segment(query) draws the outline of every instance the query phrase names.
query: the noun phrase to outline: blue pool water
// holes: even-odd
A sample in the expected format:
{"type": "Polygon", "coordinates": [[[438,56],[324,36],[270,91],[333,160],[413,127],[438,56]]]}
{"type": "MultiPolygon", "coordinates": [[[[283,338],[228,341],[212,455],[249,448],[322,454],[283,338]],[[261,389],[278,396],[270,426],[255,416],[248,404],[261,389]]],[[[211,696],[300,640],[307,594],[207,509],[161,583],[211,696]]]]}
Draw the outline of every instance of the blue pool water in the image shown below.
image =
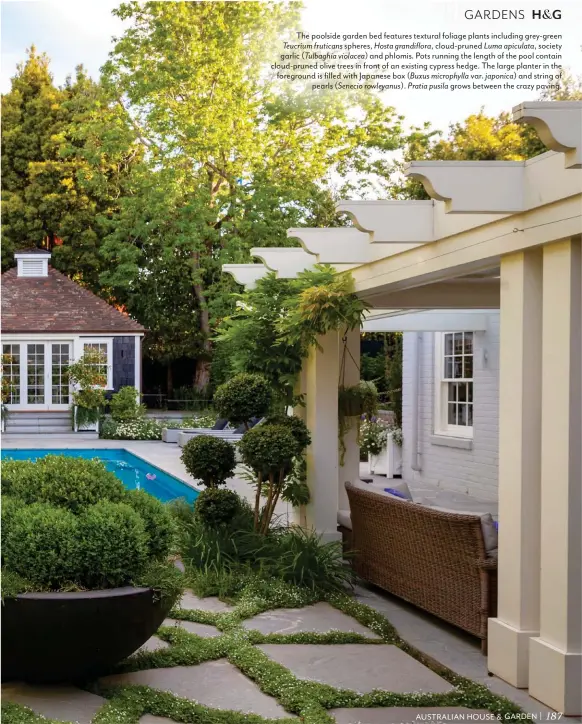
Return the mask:
{"type": "Polygon", "coordinates": [[[26,460],[35,460],[50,454],[89,459],[97,458],[122,481],[125,487],[129,489],[142,489],[163,502],[169,501],[177,498],[184,498],[191,503],[197,498],[198,492],[173,476],[150,464],[133,454],[123,449],[6,449],[1,451],[1,459],[26,460]]]}

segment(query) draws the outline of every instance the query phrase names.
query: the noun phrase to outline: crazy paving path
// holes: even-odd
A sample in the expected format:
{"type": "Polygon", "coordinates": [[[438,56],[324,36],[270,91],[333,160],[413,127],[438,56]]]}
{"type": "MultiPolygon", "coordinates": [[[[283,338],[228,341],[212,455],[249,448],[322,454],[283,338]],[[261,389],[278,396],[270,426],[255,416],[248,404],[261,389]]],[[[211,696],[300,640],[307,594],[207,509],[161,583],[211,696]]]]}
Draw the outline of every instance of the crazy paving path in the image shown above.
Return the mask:
{"type": "Polygon", "coordinates": [[[322,602],[301,608],[269,611],[231,623],[237,611],[215,598],[200,599],[188,591],[156,636],[152,637],[128,663],[124,672],[101,678],[93,693],[73,687],[39,687],[13,683],[2,686],[2,700],[20,704],[49,719],[66,722],[109,724],[117,721],[132,724],[168,724],[172,721],[231,724],[292,721],[344,724],[401,724],[420,720],[419,714],[440,713],[458,721],[469,718],[454,715],[480,714],[491,717],[490,711],[448,705],[442,698],[430,706],[431,695],[456,695],[456,687],[394,644],[329,603],[322,602]],[[289,699],[279,692],[289,690],[307,691],[318,686],[313,711],[302,718],[289,712],[289,699]],[[385,692],[410,696],[416,692],[419,705],[374,705],[374,700],[361,701],[363,696],[372,693],[380,703],[385,692]],[[328,686],[332,705],[344,699],[347,705],[331,707],[322,703],[327,690],[328,686]],[[146,689],[115,689],[120,686],[150,687],[146,689]],[[117,692],[133,692],[133,700],[117,692]],[[148,702],[135,707],[135,700],[148,702]]]}

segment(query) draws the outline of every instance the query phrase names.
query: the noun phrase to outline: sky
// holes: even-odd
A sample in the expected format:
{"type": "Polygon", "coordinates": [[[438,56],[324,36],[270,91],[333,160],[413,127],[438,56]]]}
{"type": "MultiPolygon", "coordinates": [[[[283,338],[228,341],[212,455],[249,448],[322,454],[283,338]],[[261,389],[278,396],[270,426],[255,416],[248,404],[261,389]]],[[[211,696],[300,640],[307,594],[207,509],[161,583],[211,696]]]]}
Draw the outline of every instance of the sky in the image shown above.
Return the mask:
{"type": "MultiPolygon", "coordinates": [[[[303,25],[307,32],[402,32],[478,32],[561,33],[564,37],[564,65],[577,75],[582,73],[582,2],[574,0],[534,2],[478,1],[445,2],[436,0],[304,0],[303,25]],[[471,21],[464,18],[464,9],[504,8],[525,9],[528,19],[531,8],[562,9],[562,19],[541,21],[471,21]]],[[[111,37],[123,34],[124,24],[110,13],[119,3],[112,0],[1,0],[1,58],[0,91],[7,92],[17,63],[25,57],[26,49],[32,44],[49,55],[55,82],[60,85],[81,62],[92,77],[97,77],[113,46],[111,37]]],[[[451,122],[460,121],[483,107],[488,114],[495,115],[525,101],[537,99],[526,92],[513,90],[501,92],[465,91],[461,93],[410,91],[387,92],[382,95],[412,125],[419,125],[428,119],[435,128],[446,129],[451,122]]]]}

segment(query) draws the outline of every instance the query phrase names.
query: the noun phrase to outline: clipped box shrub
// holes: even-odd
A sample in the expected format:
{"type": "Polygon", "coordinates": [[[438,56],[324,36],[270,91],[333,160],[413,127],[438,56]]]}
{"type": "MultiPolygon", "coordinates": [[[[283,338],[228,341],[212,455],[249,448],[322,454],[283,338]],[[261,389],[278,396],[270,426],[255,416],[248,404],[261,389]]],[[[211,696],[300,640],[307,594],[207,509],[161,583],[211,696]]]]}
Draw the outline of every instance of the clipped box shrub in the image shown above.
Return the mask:
{"type": "Polygon", "coordinates": [[[231,424],[236,426],[248,423],[254,417],[262,418],[268,413],[272,402],[272,391],[269,382],[261,375],[245,373],[241,373],[234,376],[227,382],[219,386],[214,395],[213,402],[219,417],[226,418],[231,424]]]}
{"type": "Polygon", "coordinates": [[[187,442],[183,448],[181,458],[188,472],[194,479],[199,480],[208,488],[223,485],[229,477],[233,476],[236,463],[234,446],[230,442],[212,436],[198,435],[187,442]]]}
{"type": "Polygon", "coordinates": [[[27,489],[34,489],[41,474],[41,470],[35,462],[28,460],[8,460],[2,461],[1,489],[2,495],[11,495],[17,497],[23,497],[27,489]]]}
{"type": "Polygon", "coordinates": [[[265,421],[265,425],[273,425],[282,426],[288,428],[296,440],[297,446],[297,455],[301,455],[311,443],[311,434],[305,422],[300,418],[294,415],[278,414],[269,416],[265,421]]]}
{"type": "MultiPolygon", "coordinates": [[[[61,588],[74,581],[81,562],[80,554],[78,518],[69,510],[38,502],[32,504],[13,507],[3,528],[2,552],[4,565],[9,569],[42,588],[61,588]]],[[[82,581],[77,582],[82,585],[82,581]]]]}
{"type": "Polygon", "coordinates": [[[125,489],[121,481],[111,472],[107,471],[100,461],[56,455],[49,455],[34,462],[27,461],[17,462],[22,465],[15,478],[12,472],[12,482],[9,487],[10,493],[28,503],[45,502],[58,506],[67,507],[75,513],[86,506],[104,500],[119,501],[124,497],[125,489]]]}
{"type": "Polygon", "coordinates": [[[215,527],[229,523],[241,511],[241,501],[239,497],[235,492],[228,489],[214,488],[208,488],[202,491],[196,500],[194,511],[195,517],[206,526],[211,527],[215,527]]]}
{"type": "Polygon", "coordinates": [[[140,514],[127,504],[108,501],[103,501],[89,507],[78,516],[80,543],[79,549],[82,556],[82,582],[89,588],[109,588],[123,585],[126,581],[134,579],[142,572],[148,559],[148,536],[145,523],[140,514]]]}
{"type": "Polygon", "coordinates": [[[133,508],[142,518],[148,538],[148,553],[150,557],[157,559],[166,558],[171,550],[176,530],[174,519],[168,507],[158,500],[143,490],[131,490],[126,493],[123,501],[133,508]]]}
{"type": "Polygon", "coordinates": [[[298,449],[298,444],[290,428],[282,425],[269,425],[265,424],[252,429],[245,434],[238,445],[244,463],[257,473],[261,474],[265,477],[272,477],[276,478],[289,472],[298,449]]]}

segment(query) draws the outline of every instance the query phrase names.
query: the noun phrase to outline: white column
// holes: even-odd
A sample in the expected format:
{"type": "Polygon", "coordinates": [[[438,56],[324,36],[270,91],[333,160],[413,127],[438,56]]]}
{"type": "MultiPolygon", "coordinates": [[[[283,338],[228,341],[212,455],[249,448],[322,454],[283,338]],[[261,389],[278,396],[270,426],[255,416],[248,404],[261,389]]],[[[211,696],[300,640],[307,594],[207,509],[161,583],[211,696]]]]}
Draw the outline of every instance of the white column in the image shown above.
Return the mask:
{"type": "MultiPolygon", "coordinates": [[[[360,452],[358,440],[358,429],[359,421],[355,418],[351,418],[351,426],[344,436],[345,451],[343,457],[343,464],[339,465],[338,492],[338,504],[340,509],[349,511],[349,504],[345,487],[345,481],[351,482],[359,478],[360,452]]],[[[348,386],[353,386],[358,384],[360,380],[360,327],[347,332],[346,337],[347,348],[344,358],[344,342],[340,337],[339,350],[339,356],[340,376],[339,383],[348,386]],[[344,369],[342,381],[342,357],[344,361],[344,369]]]]}
{"type": "Polygon", "coordinates": [[[582,438],[581,426],[582,404],[581,266],[581,243],[579,239],[556,242],[544,247],[543,264],[542,422],[541,463],[542,508],[541,525],[540,635],[530,641],[530,695],[566,715],[582,715],[582,469],[581,460],[582,438]]]}
{"type": "Polygon", "coordinates": [[[528,684],[528,655],[530,638],[539,634],[540,499],[541,377],[542,299],[542,257],[540,249],[508,255],[501,258],[499,450],[499,488],[498,617],[489,620],[488,645],[488,670],[514,686],[524,689],[528,684]]]}
{"type": "Polygon", "coordinates": [[[337,531],[338,487],[339,458],[338,453],[338,381],[339,377],[338,350],[339,336],[337,332],[331,332],[319,338],[321,349],[313,348],[305,364],[306,406],[306,421],[312,437],[312,442],[307,451],[307,481],[311,495],[311,501],[306,507],[306,522],[308,527],[313,528],[327,540],[338,540],[340,536],[337,531]]]}

